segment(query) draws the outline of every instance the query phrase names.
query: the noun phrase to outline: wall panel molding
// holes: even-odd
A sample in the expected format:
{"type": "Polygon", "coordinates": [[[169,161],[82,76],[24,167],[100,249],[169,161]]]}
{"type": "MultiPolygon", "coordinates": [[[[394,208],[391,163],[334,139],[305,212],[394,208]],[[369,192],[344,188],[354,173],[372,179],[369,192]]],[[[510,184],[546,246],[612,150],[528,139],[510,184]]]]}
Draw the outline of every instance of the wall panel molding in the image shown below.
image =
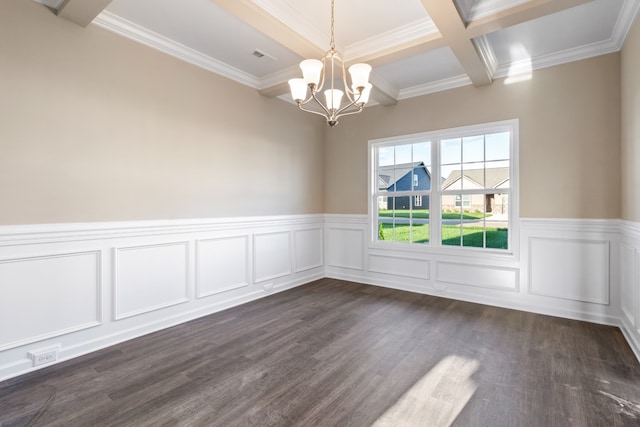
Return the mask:
{"type": "Polygon", "coordinates": [[[363,271],[364,269],[364,246],[365,233],[363,229],[350,227],[346,224],[343,226],[327,226],[327,232],[328,236],[326,245],[327,251],[326,257],[328,266],[363,271]]]}
{"type": "Polygon", "coordinates": [[[249,286],[250,278],[250,268],[249,235],[244,235],[212,238],[196,240],[196,297],[201,298],[249,286]]]}
{"type": "Polygon", "coordinates": [[[324,264],[323,249],[323,227],[317,227],[313,228],[299,229],[294,230],[295,273],[299,273],[317,268],[322,268],[324,264]]]}
{"type": "Polygon", "coordinates": [[[369,253],[369,266],[368,271],[375,273],[379,273],[389,275],[406,277],[418,279],[429,280],[430,278],[431,263],[428,259],[423,259],[413,256],[385,255],[374,254],[369,253]]]}
{"type": "Polygon", "coordinates": [[[293,270],[292,263],[292,254],[291,231],[286,231],[278,231],[254,234],[253,239],[254,279],[254,283],[260,283],[291,275],[293,270]]]}
{"type": "Polygon", "coordinates": [[[189,300],[188,290],[189,284],[189,242],[184,241],[140,246],[119,247],[114,248],[113,275],[113,287],[114,319],[119,320],[183,303],[189,300]]]}
{"type": "Polygon", "coordinates": [[[103,321],[102,312],[102,251],[98,250],[76,252],[58,253],[26,257],[0,259],[0,325],[5,325],[0,331],[0,351],[22,346],[101,325],[103,321]],[[24,306],[29,306],[32,310],[24,310],[24,306]],[[47,321],[40,321],[44,316],[47,321]]]}
{"type": "Polygon", "coordinates": [[[439,282],[491,289],[515,292],[519,290],[519,269],[515,268],[495,267],[497,266],[467,264],[456,262],[436,262],[436,280],[439,282]]]}
{"type": "Polygon", "coordinates": [[[607,305],[609,304],[610,284],[610,242],[602,240],[568,239],[541,237],[529,238],[529,292],[534,295],[566,299],[577,301],[607,305]]]}

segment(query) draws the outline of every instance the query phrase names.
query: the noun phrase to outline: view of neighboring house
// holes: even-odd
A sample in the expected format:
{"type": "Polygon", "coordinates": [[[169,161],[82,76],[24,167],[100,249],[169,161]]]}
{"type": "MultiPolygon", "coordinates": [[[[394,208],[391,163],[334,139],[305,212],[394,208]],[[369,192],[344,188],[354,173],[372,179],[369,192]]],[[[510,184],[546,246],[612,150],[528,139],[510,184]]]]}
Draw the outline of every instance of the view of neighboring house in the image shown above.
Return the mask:
{"type": "MultiPolygon", "coordinates": [[[[430,190],[431,186],[431,176],[423,162],[416,162],[412,163],[399,164],[379,167],[378,174],[378,187],[379,191],[396,192],[411,191],[430,190]]],[[[394,209],[394,199],[395,201],[395,210],[408,210],[411,205],[413,209],[429,209],[429,196],[424,196],[417,195],[413,196],[390,197],[382,198],[379,204],[379,209],[394,209]]]]}
{"type": "MultiPolygon", "coordinates": [[[[487,189],[500,189],[509,188],[509,167],[498,167],[500,168],[472,169],[463,171],[455,170],[451,172],[442,185],[442,191],[460,190],[487,189]]],[[[507,194],[501,194],[498,190],[496,193],[484,194],[447,194],[442,196],[442,211],[454,211],[462,209],[472,212],[476,211],[497,214],[507,214],[507,194]]]]}

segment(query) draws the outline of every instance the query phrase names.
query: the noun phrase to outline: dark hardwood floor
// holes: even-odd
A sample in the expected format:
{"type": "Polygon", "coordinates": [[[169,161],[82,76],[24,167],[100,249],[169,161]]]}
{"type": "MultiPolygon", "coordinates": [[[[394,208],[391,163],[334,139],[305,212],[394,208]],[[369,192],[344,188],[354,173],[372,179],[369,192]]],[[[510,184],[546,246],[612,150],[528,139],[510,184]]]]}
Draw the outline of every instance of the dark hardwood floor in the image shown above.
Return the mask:
{"type": "Polygon", "coordinates": [[[0,383],[0,426],[343,426],[640,426],[640,365],[617,328],[328,279],[323,280],[127,342],[46,369],[0,383]]]}

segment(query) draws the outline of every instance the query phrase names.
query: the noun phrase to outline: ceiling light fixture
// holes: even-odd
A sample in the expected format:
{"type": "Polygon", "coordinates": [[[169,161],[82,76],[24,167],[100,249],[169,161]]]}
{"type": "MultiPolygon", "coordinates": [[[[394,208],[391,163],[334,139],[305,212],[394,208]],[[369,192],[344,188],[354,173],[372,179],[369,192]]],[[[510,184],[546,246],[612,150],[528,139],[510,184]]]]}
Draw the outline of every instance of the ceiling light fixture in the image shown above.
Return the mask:
{"type": "Polygon", "coordinates": [[[331,32],[330,49],[321,60],[313,59],[308,59],[301,62],[300,67],[304,77],[289,80],[292,97],[300,109],[304,111],[324,116],[328,125],[332,127],[336,125],[340,117],[361,112],[369,98],[372,86],[368,81],[372,66],[362,63],[355,64],[349,67],[349,73],[351,77],[351,88],[347,82],[347,75],[342,57],[335,49],[334,34],[334,0],[331,0],[331,32]],[[341,72],[342,89],[336,89],[336,71],[341,72]],[[326,104],[319,99],[320,94],[326,82],[330,86],[324,93],[326,104]],[[313,100],[315,101],[315,109],[305,106],[313,100]],[[346,99],[344,107],[341,102],[346,94],[346,99]],[[307,88],[311,92],[308,96],[307,88]]]}

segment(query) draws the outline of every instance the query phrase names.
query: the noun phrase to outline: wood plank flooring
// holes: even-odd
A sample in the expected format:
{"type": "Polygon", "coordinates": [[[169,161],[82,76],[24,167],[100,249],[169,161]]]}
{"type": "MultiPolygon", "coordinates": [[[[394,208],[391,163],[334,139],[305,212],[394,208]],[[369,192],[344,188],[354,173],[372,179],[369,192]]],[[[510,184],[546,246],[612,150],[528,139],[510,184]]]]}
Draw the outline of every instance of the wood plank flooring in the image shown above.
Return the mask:
{"type": "Polygon", "coordinates": [[[329,279],[322,280],[146,336],[45,369],[0,383],[0,426],[467,426],[640,426],[640,367],[618,328],[580,322],[329,279]]]}

